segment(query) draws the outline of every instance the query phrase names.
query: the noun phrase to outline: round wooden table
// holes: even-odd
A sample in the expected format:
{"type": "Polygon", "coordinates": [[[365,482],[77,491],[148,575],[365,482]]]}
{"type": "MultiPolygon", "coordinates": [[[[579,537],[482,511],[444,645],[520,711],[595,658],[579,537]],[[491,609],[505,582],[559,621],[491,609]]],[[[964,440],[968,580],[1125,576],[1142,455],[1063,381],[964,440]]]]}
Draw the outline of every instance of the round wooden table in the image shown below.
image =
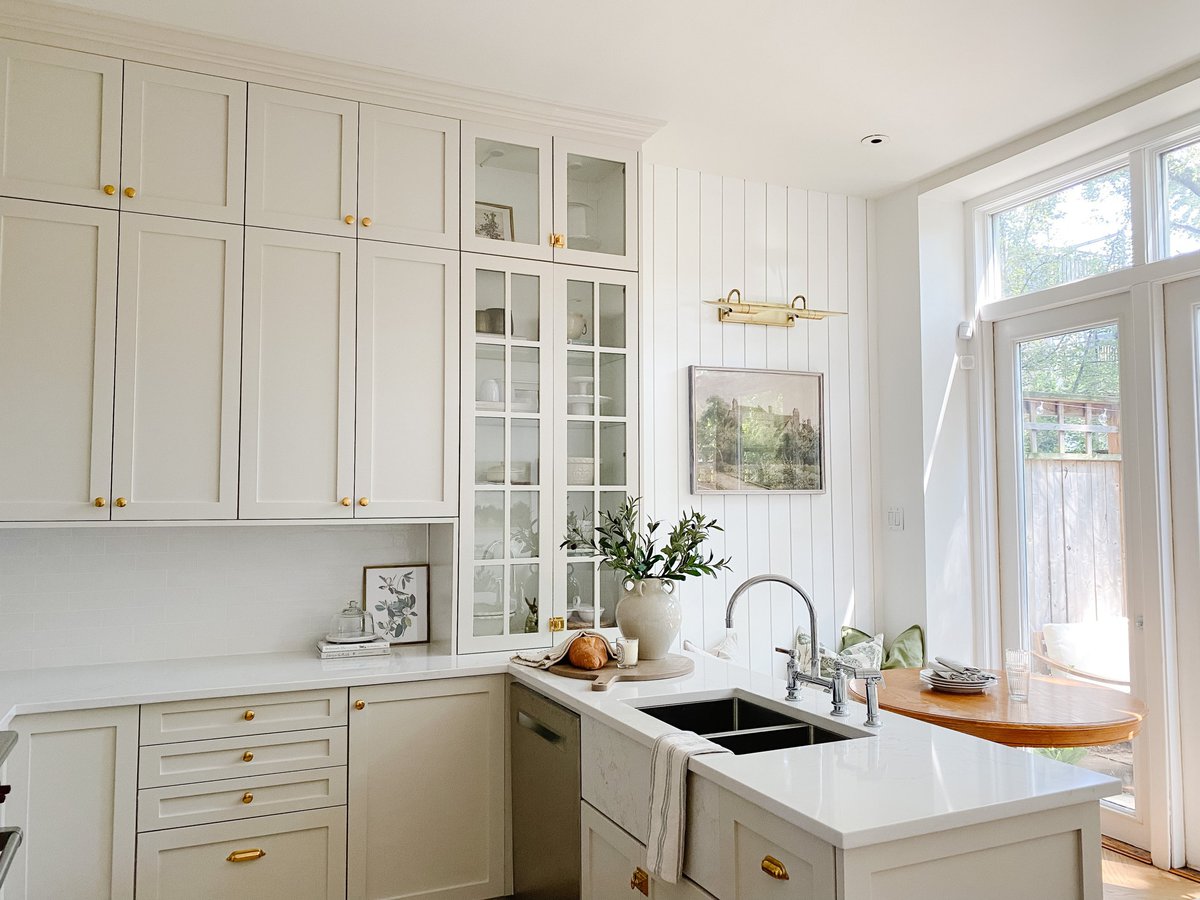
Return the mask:
{"type": "MultiPolygon", "coordinates": [[[[1004,673],[996,673],[1000,681],[981,694],[961,695],[935,691],[920,681],[918,668],[886,670],[879,694],[880,708],[1013,747],[1084,747],[1109,745],[1129,740],[1137,734],[1147,710],[1141,701],[1115,689],[1047,676],[1032,676],[1027,703],[1010,700],[1004,673]]],[[[851,684],[851,693],[857,700],[865,700],[861,683],[856,681],[851,684]]]]}

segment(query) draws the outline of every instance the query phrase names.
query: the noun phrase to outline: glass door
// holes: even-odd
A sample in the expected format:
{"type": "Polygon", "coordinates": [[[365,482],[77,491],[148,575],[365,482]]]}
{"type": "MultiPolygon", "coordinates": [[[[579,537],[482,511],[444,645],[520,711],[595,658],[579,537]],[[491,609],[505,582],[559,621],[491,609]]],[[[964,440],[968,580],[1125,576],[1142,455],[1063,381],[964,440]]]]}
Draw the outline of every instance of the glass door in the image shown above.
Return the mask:
{"type": "MultiPolygon", "coordinates": [[[[557,548],[569,525],[579,524],[585,531],[594,526],[605,511],[616,511],[629,494],[636,495],[638,474],[637,275],[566,266],[555,269],[555,368],[559,376],[555,392],[556,464],[559,471],[553,546],[557,548]]],[[[622,592],[621,577],[589,554],[556,549],[559,561],[555,581],[556,615],[564,616],[567,629],[616,627],[615,609],[622,592]]]]}
{"type": "Polygon", "coordinates": [[[553,352],[545,324],[551,321],[551,265],[466,254],[463,261],[462,432],[459,647],[461,652],[534,647],[548,643],[551,573],[554,541],[542,528],[553,514],[551,458],[551,407],[553,352]]]}
{"type": "Polygon", "coordinates": [[[1176,650],[1179,662],[1180,742],[1182,746],[1184,837],[1186,865],[1200,868],[1200,658],[1195,651],[1200,641],[1200,540],[1200,278],[1193,278],[1165,285],[1167,382],[1175,580],[1176,650]]]}
{"type": "MultiPolygon", "coordinates": [[[[1130,343],[1131,299],[1123,295],[1003,321],[996,326],[996,380],[1001,569],[1001,615],[1004,647],[1030,649],[1039,675],[1128,692],[1145,699],[1138,675],[1142,651],[1140,592],[1130,590],[1132,541],[1128,539],[1137,493],[1128,486],[1136,482],[1137,405],[1132,402],[1130,343]]],[[[1141,847],[1149,847],[1144,735],[1131,742],[1101,747],[1033,751],[1120,778],[1123,788],[1104,802],[1103,832],[1141,847]]]]}
{"type": "Polygon", "coordinates": [[[461,131],[462,147],[461,219],[462,225],[462,250],[548,261],[552,259],[554,232],[552,210],[552,138],[548,136],[463,123],[461,131]]]}
{"type": "Polygon", "coordinates": [[[562,236],[562,246],[555,250],[555,261],[602,267],[632,270],[637,269],[637,180],[636,151],[624,151],[556,138],[554,144],[554,208],[555,232],[562,236]]]}

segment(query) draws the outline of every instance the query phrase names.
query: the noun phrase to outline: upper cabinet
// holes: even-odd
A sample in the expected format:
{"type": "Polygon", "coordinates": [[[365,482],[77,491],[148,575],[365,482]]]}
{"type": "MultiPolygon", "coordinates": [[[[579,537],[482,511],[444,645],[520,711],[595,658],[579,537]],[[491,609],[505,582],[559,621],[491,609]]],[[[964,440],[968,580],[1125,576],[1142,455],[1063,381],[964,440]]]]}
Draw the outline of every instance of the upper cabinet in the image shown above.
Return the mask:
{"type": "Polygon", "coordinates": [[[358,102],[251,84],[249,89],[247,142],[246,221],[249,225],[354,237],[357,230],[358,102]]]}
{"type": "Polygon", "coordinates": [[[359,238],[453,249],[458,249],[459,124],[456,120],[364,104],[360,108],[359,173],[359,238]]]}
{"type": "Polygon", "coordinates": [[[636,152],[565,139],[464,123],[462,182],[462,246],[464,250],[547,261],[629,270],[637,269],[637,179],[636,152]]]}
{"type": "Polygon", "coordinates": [[[244,214],[247,84],[238,81],[130,62],[125,66],[120,203],[122,210],[241,224],[244,214]]]}
{"type": "Polygon", "coordinates": [[[29,44],[0,41],[0,154],[0,195],[114,209],[118,207],[117,187],[120,181],[122,60],[29,44]]]}

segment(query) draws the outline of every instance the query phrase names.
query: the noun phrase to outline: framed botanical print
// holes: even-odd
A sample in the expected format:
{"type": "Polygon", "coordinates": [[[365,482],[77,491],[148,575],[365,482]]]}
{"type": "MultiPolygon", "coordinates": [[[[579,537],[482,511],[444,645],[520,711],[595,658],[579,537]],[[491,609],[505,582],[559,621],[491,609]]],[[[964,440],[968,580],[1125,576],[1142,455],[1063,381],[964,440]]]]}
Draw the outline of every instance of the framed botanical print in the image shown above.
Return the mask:
{"type": "Polygon", "coordinates": [[[363,595],[363,606],[373,620],[375,633],[393,644],[419,644],[429,642],[429,570],[427,565],[364,566],[363,595]]]}

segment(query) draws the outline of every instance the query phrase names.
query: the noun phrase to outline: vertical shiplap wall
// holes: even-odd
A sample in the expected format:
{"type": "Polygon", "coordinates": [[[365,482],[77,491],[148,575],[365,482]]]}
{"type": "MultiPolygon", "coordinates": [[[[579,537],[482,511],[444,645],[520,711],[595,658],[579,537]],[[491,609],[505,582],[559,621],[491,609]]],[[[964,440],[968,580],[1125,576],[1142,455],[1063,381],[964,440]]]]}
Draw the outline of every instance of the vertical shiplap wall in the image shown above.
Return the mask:
{"type": "MultiPolygon", "coordinates": [[[[724,636],[724,609],[729,594],[746,576],[770,572],[787,575],[809,590],[817,605],[822,640],[833,645],[842,623],[868,629],[873,625],[871,480],[868,354],[868,213],[866,200],[654,165],[643,168],[642,358],[643,362],[643,493],[649,515],[666,520],[693,506],[718,519],[726,530],[712,547],[719,556],[733,555],[733,571],[683,585],[684,619],[681,637],[709,648],[724,636]],[[826,404],[827,492],[813,495],[691,495],[689,473],[688,367],[694,365],[782,369],[825,373],[826,404]],[[719,324],[716,310],[701,301],[721,297],[736,287],[747,297],[783,303],[802,292],[813,307],[844,311],[849,315],[785,328],[719,324]]],[[[742,599],[735,617],[739,660],[755,670],[782,672],[783,658],[772,649],[787,644],[806,615],[801,601],[779,586],[761,586],[742,599]]]]}

